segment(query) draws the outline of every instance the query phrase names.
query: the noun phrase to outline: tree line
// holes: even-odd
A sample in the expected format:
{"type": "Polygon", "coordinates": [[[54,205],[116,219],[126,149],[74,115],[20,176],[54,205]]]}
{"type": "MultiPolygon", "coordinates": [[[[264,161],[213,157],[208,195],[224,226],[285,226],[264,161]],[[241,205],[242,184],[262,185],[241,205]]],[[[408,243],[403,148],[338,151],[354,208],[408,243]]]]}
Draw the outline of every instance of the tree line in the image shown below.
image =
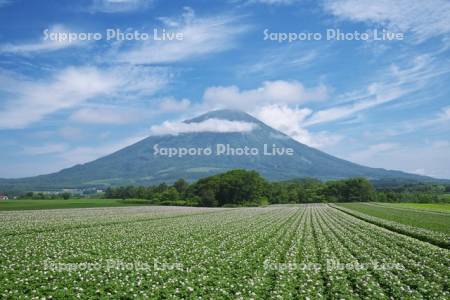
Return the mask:
{"type": "MultiPolygon", "coordinates": [[[[67,200],[74,197],[73,193],[68,192],[54,193],[34,192],[28,192],[24,194],[23,194],[18,197],[18,199],[22,199],[43,200],[57,200],[62,199],[67,200]]],[[[79,195],[78,198],[80,197],[79,195]]]]}
{"type": "Polygon", "coordinates": [[[145,187],[141,186],[111,187],[105,191],[104,198],[129,199],[146,199],[155,204],[205,206],[211,207],[226,206],[258,206],[270,204],[305,203],[330,202],[359,202],[372,201],[376,199],[376,193],[371,183],[365,178],[353,178],[342,180],[323,182],[316,179],[309,178],[291,181],[279,182],[269,182],[255,171],[241,170],[239,169],[201,179],[191,184],[182,179],[180,179],[170,186],[164,183],[154,186],[145,187]]]}
{"type": "MultiPolygon", "coordinates": [[[[322,182],[318,179],[308,178],[278,182],[269,182],[255,171],[241,170],[239,169],[201,179],[191,184],[181,178],[172,184],[164,183],[152,186],[124,186],[107,188],[102,197],[113,199],[142,199],[151,204],[172,205],[207,206],[211,207],[226,206],[257,206],[273,204],[337,202],[365,202],[369,201],[386,202],[450,202],[450,185],[431,183],[405,182],[393,180],[384,180],[371,182],[364,178],[360,177],[322,182]]],[[[56,193],[29,192],[20,195],[18,199],[64,199],[90,197],[98,197],[98,195],[90,193],[81,195],[66,192],[56,193]]]]}

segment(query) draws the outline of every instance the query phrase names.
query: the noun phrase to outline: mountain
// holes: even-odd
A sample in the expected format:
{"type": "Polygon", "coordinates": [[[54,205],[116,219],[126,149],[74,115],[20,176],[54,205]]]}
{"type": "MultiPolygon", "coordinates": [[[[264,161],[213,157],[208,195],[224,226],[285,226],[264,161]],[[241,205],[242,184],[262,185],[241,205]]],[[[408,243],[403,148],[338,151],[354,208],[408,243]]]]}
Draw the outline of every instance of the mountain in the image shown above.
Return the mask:
{"type": "Polygon", "coordinates": [[[418,181],[431,181],[433,178],[377,168],[370,168],[337,158],[316,149],[309,147],[270,127],[259,120],[241,111],[227,110],[216,110],[184,122],[186,126],[208,126],[208,121],[236,123],[253,126],[253,130],[237,132],[194,132],[180,133],[176,135],[153,135],[116,152],[88,163],[77,165],[52,174],[18,179],[1,179],[0,188],[40,189],[135,184],[144,185],[165,182],[172,182],[179,178],[183,178],[190,181],[232,169],[239,168],[256,170],[269,180],[285,180],[304,177],[314,177],[325,180],[361,176],[371,179],[396,179],[418,181]],[[155,155],[155,144],[159,149],[166,148],[200,148],[204,149],[209,148],[213,150],[211,155],[188,155],[181,157],[171,157],[160,155],[155,155]],[[259,150],[258,155],[243,155],[239,156],[225,155],[217,156],[215,150],[218,145],[228,145],[232,148],[241,148],[245,146],[259,150]],[[293,155],[281,155],[273,156],[263,155],[264,144],[271,150],[273,144],[279,149],[292,149],[293,155]]]}

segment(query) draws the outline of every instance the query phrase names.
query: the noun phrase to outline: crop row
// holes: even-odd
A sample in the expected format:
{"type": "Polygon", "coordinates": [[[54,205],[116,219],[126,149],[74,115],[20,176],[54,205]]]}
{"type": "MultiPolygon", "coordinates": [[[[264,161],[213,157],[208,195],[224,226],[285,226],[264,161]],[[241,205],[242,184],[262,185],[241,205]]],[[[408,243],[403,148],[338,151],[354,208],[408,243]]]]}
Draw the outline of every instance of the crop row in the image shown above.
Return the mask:
{"type": "Polygon", "coordinates": [[[349,209],[338,205],[330,204],[330,206],[334,208],[342,211],[350,215],[373,224],[380,226],[393,231],[413,237],[420,240],[425,241],[444,248],[450,249],[450,236],[444,233],[407,225],[392,221],[387,220],[372,216],[359,212],[355,210],[349,209]]]}

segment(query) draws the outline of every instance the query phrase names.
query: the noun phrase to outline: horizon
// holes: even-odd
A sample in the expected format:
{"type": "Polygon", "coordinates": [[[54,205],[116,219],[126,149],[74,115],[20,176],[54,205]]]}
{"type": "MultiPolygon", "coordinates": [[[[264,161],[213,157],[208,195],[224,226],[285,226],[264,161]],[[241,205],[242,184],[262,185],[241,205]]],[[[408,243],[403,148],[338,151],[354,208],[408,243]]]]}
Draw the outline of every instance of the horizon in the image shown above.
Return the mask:
{"type": "Polygon", "coordinates": [[[450,101],[450,55],[450,21],[445,17],[450,11],[450,3],[438,0],[420,4],[399,1],[395,3],[348,0],[299,1],[293,0],[238,0],[209,3],[194,1],[164,3],[158,0],[85,0],[74,3],[67,1],[34,3],[11,0],[0,0],[0,166],[0,178],[21,178],[51,173],[100,158],[137,142],[155,133],[182,130],[248,130],[245,124],[212,122],[197,128],[180,128],[180,122],[219,109],[230,109],[244,112],[301,143],[342,159],[366,166],[450,180],[450,101]],[[421,16],[425,9],[429,16],[421,16]]]}

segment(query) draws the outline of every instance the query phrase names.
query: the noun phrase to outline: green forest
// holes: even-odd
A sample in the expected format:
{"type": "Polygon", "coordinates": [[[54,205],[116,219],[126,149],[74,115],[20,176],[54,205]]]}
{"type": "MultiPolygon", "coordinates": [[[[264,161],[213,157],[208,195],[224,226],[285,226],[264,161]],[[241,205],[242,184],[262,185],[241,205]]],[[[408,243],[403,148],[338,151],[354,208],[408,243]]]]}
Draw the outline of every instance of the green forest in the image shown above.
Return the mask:
{"type": "Polygon", "coordinates": [[[149,203],[167,205],[182,205],[216,207],[251,206],[274,204],[336,202],[366,202],[370,201],[385,202],[425,202],[423,203],[446,201],[441,195],[447,191],[448,187],[431,185],[381,185],[376,187],[367,179],[360,177],[322,182],[316,179],[309,178],[280,182],[270,182],[263,178],[258,172],[238,169],[201,179],[191,184],[182,179],[177,180],[174,184],[170,185],[164,183],[150,187],[138,186],[110,187],[105,192],[104,197],[110,199],[147,199],[149,203]]]}

